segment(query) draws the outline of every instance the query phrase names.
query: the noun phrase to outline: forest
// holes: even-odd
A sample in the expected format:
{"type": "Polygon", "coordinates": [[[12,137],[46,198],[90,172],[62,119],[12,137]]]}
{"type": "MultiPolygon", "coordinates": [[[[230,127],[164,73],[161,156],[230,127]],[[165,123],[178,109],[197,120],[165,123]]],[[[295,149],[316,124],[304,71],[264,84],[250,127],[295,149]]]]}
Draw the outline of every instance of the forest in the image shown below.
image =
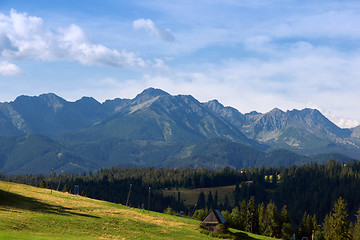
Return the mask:
{"type": "Polygon", "coordinates": [[[339,239],[359,239],[360,233],[359,219],[360,195],[360,162],[344,162],[330,161],[325,164],[310,163],[305,165],[276,168],[270,168],[233,169],[226,167],[217,171],[206,169],[190,169],[120,168],[102,169],[95,173],[83,174],[52,173],[47,175],[20,175],[12,176],[0,175],[1,180],[10,181],[75,193],[98,199],[124,204],[134,207],[140,207],[144,205],[145,209],[176,214],[182,210],[186,216],[202,219],[211,208],[220,209],[231,227],[269,236],[281,237],[289,239],[295,232],[298,237],[315,235],[315,239],[329,239],[337,234],[332,231],[338,231],[341,235],[339,239]],[[234,190],[231,195],[225,197],[225,201],[220,202],[218,193],[207,193],[207,199],[202,191],[199,195],[196,206],[187,205],[177,196],[164,196],[161,190],[175,188],[187,188],[192,189],[210,187],[228,186],[235,185],[234,190]]]}

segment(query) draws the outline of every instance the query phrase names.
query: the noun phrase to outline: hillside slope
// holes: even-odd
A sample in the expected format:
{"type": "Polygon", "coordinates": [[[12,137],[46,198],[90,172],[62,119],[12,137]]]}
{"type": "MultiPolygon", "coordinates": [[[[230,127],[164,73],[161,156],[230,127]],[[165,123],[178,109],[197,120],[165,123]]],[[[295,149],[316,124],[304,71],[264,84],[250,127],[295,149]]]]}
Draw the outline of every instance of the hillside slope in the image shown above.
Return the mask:
{"type": "Polygon", "coordinates": [[[59,173],[81,173],[93,171],[103,168],[124,167],[189,168],[208,168],[217,170],[226,167],[241,169],[246,167],[277,166],[286,166],[303,164],[313,161],[327,162],[329,160],[336,159],[343,162],[353,161],[354,159],[338,154],[321,154],[321,158],[304,156],[285,150],[276,150],[265,152],[247,145],[219,138],[208,139],[194,144],[187,143],[135,140],[126,140],[118,138],[110,138],[94,142],[76,143],[69,143],[55,140],[49,137],[29,134],[24,136],[14,137],[0,137],[0,172],[8,175],[25,174],[48,174],[52,172],[59,173]]]}
{"type": "MultiPolygon", "coordinates": [[[[135,239],[214,239],[206,235],[200,233],[197,229],[199,222],[194,220],[183,218],[152,212],[141,213],[137,209],[133,209],[120,205],[59,192],[18,184],[0,181],[0,239],[135,239]]],[[[253,235],[249,236],[245,233],[239,233],[233,235],[239,239],[239,234],[247,239],[273,239],[260,236],[253,235]]]]}

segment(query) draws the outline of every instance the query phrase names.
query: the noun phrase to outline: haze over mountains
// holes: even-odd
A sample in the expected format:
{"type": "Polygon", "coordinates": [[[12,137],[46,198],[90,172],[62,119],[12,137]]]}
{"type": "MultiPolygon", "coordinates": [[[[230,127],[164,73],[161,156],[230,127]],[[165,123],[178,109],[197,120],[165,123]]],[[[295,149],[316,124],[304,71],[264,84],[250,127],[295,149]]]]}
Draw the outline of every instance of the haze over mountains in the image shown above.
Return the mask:
{"type": "Polygon", "coordinates": [[[347,161],[360,158],[360,126],[352,129],[342,129],[335,125],[315,109],[294,110],[284,112],[276,108],[265,114],[254,112],[243,114],[231,107],[225,107],[216,100],[201,103],[191,96],[185,95],[173,96],[159,89],[150,88],[145,90],[133,99],[114,99],[100,103],[93,98],[85,97],[75,102],[69,102],[54,94],[44,94],[37,97],[21,96],[11,103],[0,103],[0,171],[7,174],[28,173],[48,173],[52,171],[83,172],[106,167],[120,166],[125,167],[206,167],[216,169],[226,166],[237,168],[256,166],[275,166],[305,163],[311,161],[326,161],[332,159],[347,161]]]}

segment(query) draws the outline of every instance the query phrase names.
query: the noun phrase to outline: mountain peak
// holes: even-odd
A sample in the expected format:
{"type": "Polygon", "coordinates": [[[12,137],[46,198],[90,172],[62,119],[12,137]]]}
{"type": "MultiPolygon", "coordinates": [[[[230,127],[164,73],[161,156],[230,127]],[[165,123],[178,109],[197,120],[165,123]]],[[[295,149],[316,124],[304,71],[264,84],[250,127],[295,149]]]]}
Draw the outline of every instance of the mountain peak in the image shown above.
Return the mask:
{"type": "Polygon", "coordinates": [[[76,101],[76,103],[82,103],[95,104],[100,105],[100,104],[97,100],[92,97],[89,97],[83,96],[81,99],[76,101]]]}
{"type": "Polygon", "coordinates": [[[160,89],[154,88],[150,87],[152,88],[148,88],[144,90],[144,91],[137,95],[135,99],[139,97],[152,97],[150,98],[161,96],[170,96],[170,94],[160,89]]]}
{"type": "Polygon", "coordinates": [[[22,95],[16,98],[13,103],[17,105],[29,104],[30,102],[40,104],[44,104],[52,108],[56,111],[58,109],[62,108],[64,104],[66,104],[67,101],[53,93],[49,93],[45,94],[42,94],[38,96],[32,96],[22,95]]]}
{"type": "Polygon", "coordinates": [[[224,107],[218,100],[214,99],[214,100],[209,101],[204,104],[214,110],[216,110],[223,109],[224,107]]]}
{"type": "Polygon", "coordinates": [[[285,112],[283,111],[282,110],[278,108],[276,108],[272,109],[269,113],[268,111],[268,114],[281,114],[285,112]]]}
{"type": "Polygon", "coordinates": [[[251,112],[244,114],[247,115],[251,115],[249,116],[254,115],[262,115],[262,113],[255,111],[251,111],[251,112]]]}
{"type": "Polygon", "coordinates": [[[141,104],[148,101],[159,97],[166,96],[171,96],[170,94],[160,89],[153,88],[150,88],[146,89],[135,97],[133,100],[134,105],[141,104]]]}

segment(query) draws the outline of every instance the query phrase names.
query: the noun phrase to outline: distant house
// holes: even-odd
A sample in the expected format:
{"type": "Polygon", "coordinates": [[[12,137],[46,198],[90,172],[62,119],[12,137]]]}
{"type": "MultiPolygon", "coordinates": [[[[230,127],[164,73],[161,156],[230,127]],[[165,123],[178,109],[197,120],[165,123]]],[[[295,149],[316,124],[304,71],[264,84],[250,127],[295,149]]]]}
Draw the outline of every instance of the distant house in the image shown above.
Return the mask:
{"type": "Polygon", "coordinates": [[[220,224],[225,224],[226,222],[225,218],[223,216],[219,210],[212,210],[205,218],[201,223],[201,226],[207,230],[216,231],[218,230],[217,226],[220,224]]]}

